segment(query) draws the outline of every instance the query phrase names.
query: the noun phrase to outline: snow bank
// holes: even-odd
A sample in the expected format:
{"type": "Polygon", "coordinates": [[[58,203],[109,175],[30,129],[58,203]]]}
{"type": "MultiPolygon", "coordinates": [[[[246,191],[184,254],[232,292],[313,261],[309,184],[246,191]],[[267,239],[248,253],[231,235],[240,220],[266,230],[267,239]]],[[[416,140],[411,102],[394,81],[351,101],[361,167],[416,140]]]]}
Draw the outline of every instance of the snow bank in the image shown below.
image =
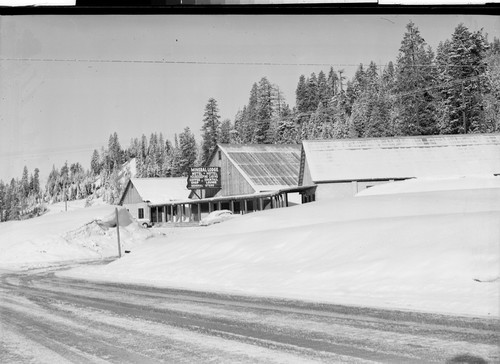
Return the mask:
{"type": "Polygon", "coordinates": [[[359,192],[357,196],[379,195],[383,194],[406,193],[429,191],[461,190],[466,189],[500,188],[500,176],[486,175],[479,175],[475,176],[460,176],[436,178],[418,178],[377,185],[359,192]]]}
{"type": "Polygon", "coordinates": [[[224,223],[200,228],[180,229],[167,238],[155,238],[121,259],[106,266],[81,268],[59,274],[88,279],[139,283],[151,285],[300,299],[336,303],[482,316],[499,316],[500,228],[500,188],[489,188],[363,196],[341,200],[328,200],[282,209],[269,210],[242,216],[224,223]]]}
{"type": "MultiPolygon", "coordinates": [[[[27,220],[5,222],[0,224],[0,268],[7,269],[21,269],[46,266],[55,262],[78,260],[107,258],[118,255],[116,229],[112,228],[116,225],[115,210],[116,206],[106,205],[99,205],[92,207],[84,208],[85,200],[68,202],[68,211],[59,211],[60,207],[65,208],[63,203],[50,206],[50,213],[39,217],[27,220]]],[[[152,234],[136,224],[126,209],[119,207],[120,233],[123,249],[129,249],[134,245],[147,239],[152,234]]]]}

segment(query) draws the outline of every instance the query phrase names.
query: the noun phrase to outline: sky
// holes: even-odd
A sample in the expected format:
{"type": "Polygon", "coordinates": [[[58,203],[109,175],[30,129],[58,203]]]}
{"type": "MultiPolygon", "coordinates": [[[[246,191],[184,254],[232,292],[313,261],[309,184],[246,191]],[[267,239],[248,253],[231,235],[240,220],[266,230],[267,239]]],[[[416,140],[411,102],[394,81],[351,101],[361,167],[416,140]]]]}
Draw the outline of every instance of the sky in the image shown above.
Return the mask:
{"type": "Polygon", "coordinates": [[[349,79],[359,64],[374,61],[380,66],[396,60],[407,22],[413,21],[429,45],[435,50],[439,42],[450,38],[457,24],[464,23],[472,32],[482,27],[490,40],[495,36],[500,37],[500,16],[458,15],[195,15],[150,15],[146,16],[82,15],[0,16],[0,180],[7,181],[14,177],[20,178],[25,164],[30,172],[39,167],[42,179],[47,177],[54,164],[59,169],[66,160],[70,163],[79,162],[88,169],[93,150],[106,146],[110,134],[117,131],[122,148],[128,147],[132,138],[159,132],[171,140],[189,126],[199,141],[204,109],[210,97],[217,99],[221,118],[234,120],[235,113],[247,103],[251,86],[265,76],[280,88],[291,107],[295,105],[295,90],[300,74],[327,72],[331,66],[336,70],[343,70],[349,79]]]}

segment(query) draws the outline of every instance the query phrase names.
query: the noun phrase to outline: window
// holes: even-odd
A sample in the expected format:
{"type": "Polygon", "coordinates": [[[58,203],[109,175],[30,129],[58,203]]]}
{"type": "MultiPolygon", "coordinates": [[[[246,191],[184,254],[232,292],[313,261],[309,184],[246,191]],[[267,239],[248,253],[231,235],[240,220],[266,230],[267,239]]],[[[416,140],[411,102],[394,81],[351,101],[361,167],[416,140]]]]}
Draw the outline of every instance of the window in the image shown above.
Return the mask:
{"type": "Polygon", "coordinates": [[[144,210],[143,208],[139,208],[138,211],[138,217],[139,219],[143,219],[144,217],[144,210]]]}
{"type": "Polygon", "coordinates": [[[218,160],[221,160],[221,151],[218,151],[218,160]]]}

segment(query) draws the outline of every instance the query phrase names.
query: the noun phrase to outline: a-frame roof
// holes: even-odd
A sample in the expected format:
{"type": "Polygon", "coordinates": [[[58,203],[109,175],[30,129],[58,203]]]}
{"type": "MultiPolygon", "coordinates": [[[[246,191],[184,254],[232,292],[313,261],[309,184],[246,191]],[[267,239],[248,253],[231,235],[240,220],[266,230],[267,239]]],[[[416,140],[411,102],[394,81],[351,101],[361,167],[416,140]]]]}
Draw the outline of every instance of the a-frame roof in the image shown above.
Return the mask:
{"type": "Polygon", "coordinates": [[[313,182],[322,182],[356,180],[444,176],[457,176],[487,174],[500,174],[500,134],[468,134],[466,135],[449,135],[406,137],[356,139],[311,140],[303,141],[303,150],[307,165],[313,182]]]}
{"type": "Polygon", "coordinates": [[[282,188],[298,186],[298,179],[300,167],[300,159],[301,145],[252,144],[218,144],[219,150],[223,152],[253,188],[256,192],[277,190],[282,188]]]}

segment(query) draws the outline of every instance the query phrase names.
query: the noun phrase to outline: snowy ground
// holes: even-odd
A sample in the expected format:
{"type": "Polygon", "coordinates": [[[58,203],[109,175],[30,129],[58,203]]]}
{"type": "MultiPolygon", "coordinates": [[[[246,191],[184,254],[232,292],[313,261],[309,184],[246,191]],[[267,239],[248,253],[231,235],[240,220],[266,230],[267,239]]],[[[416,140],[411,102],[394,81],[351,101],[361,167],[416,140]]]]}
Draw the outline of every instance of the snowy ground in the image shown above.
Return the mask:
{"type": "MultiPolygon", "coordinates": [[[[115,206],[106,205],[98,201],[94,206],[85,208],[85,200],[67,202],[67,210],[64,202],[47,206],[49,210],[46,214],[40,217],[27,220],[5,222],[0,224],[0,269],[17,270],[48,266],[66,261],[89,260],[118,256],[118,249],[116,228],[109,228],[115,221],[115,206]]],[[[145,241],[152,234],[133,222],[125,209],[120,208],[120,234],[123,250],[131,248],[145,241]]]]}
{"type": "MultiPolygon", "coordinates": [[[[405,182],[370,189],[370,194],[339,200],[323,201],[282,209],[270,210],[238,217],[214,226],[168,229],[150,229],[157,232],[162,231],[167,235],[145,239],[147,233],[134,224],[124,227],[125,243],[132,252],[106,266],[82,268],[58,274],[95,280],[129,282],[168,287],[290,298],[333,303],[371,306],[466,315],[499,317],[500,284],[500,182],[498,178],[463,179],[412,181],[409,189],[403,186],[405,182]]],[[[0,224],[1,266],[22,266],[23,262],[42,262],[44,258],[61,259],[93,258],[97,255],[116,254],[116,241],[110,228],[102,238],[107,244],[99,254],[84,245],[96,235],[76,233],[84,223],[92,220],[99,213],[105,215],[113,212],[114,207],[97,207],[50,215],[28,221],[0,224]],[[50,233],[49,227],[57,228],[59,235],[50,233]],[[72,230],[69,240],[60,235],[72,230]]]]}
{"type": "MultiPolygon", "coordinates": [[[[120,260],[103,267],[76,270],[67,274],[93,279],[140,283],[152,285],[302,299],[326,302],[374,306],[470,315],[499,316],[500,228],[500,184],[498,178],[490,179],[486,189],[482,178],[477,184],[482,188],[474,189],[470,179],[450,180],[451,190],[445,190],[446,181],[438,181],[440,191],[432,191],[375,195],[376,188],[371,189],[372,195],[320,202],[284,209],[278,209],[242,216],[214,226],[176,230],[165,237],[155,238],[120,260]],[[460,182],[466,185],[466,189],[460,190],[460,182]]],[[[421,181],[421,189],[429,190],[436,181],[421,181]]],[[[416,191],[418,182],[412,181],[412,191],[416,191]]]]}

